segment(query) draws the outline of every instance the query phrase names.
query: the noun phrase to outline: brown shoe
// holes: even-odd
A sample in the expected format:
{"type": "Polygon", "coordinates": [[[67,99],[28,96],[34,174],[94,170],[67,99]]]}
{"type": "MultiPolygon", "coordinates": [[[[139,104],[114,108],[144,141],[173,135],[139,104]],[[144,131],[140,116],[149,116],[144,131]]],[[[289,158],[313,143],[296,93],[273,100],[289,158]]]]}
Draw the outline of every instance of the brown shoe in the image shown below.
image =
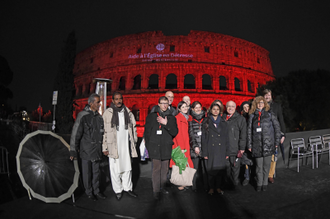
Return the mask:
{"type": "Polygon", "coordinates": [[[272,183],[274,183],[274,179],[270,177],[268,177],[269,184],[270,183],[274,184],[272,183]]]}

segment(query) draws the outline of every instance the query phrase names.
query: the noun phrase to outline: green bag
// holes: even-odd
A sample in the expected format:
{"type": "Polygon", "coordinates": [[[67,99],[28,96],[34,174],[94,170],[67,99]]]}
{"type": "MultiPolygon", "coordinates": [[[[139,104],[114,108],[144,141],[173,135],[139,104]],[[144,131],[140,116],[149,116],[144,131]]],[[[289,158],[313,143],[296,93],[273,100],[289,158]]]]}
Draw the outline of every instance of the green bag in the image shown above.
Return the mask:
{"type": "MultiPolygon", "coordinates": [[[[186,168],[187,163],[188,165],[187,159],[181,149],[180,146],[179,146],[174,149],[172,149],[171,157],[172,159],[175,163],[175,165],[179,167],[179,173],[182,174],[182,170],[185,170],[186,168]]],[[[184,150],[185,152],[187,151],[185,150],[184,150]]]]}

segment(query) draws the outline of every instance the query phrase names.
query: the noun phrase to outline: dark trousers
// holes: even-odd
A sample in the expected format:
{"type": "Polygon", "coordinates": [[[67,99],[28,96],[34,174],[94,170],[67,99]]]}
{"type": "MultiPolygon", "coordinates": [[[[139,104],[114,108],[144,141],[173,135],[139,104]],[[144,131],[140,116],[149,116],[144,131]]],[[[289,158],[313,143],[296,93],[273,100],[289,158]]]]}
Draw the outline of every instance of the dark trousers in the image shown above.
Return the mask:
{"type": "Polygon", "coordinates": [[[221,187],[221,183],[226,174],[226,170],[224,169],[222,170],[218,170],[208,171],[208,176],[209,188],[212,189],[216,188],[217,189],[221,187]]]}
{"type": "Polygon", "coordinates": [[[152,171],[152,178],[153,192],[160,192],[160,189],[165,187],[167,179],[167,174],[169,166],[169,160],[162,160],[152,159],[152,166],[153,164],[152,171]]]}
{"type": "Polygon", "coordinates": [[[203,183],[205,191],[206,190],[208,189],[208,183],[206,170],[205,166],[204,159],[197,158],[193,158],[192,160],[194,167],[195,170],[196,168],[196,173],[193,178],[193,182],[192,189],[197,189],[197,178],[202,178],[203,183]],[[198,170],[200,169],[201,171],[198,170]]]}
{"type": "Polygon", "coordinates": [[[227,174],[230,178],[232,181],[234,185],[238,185],[239,183],[240,164],[240,162],[241,159],[239,157],[238,160],[236,156],[230,156],[229,159],[229,167],[227,167],[227,174]],[[235,160],[237,159],[237,161],[235,160]]]}
{"type": "Polygon", "coordinates": [[[83,182],[85,189],[85,193],[90,197],[93,193],[94,190],[94,194],[98,194],[100,192],[99,188],[100,168],[100,161],[91,162],[90,160],[83,160],[82,158],[81,162],[82,166],[82,170],[83,182]]]}

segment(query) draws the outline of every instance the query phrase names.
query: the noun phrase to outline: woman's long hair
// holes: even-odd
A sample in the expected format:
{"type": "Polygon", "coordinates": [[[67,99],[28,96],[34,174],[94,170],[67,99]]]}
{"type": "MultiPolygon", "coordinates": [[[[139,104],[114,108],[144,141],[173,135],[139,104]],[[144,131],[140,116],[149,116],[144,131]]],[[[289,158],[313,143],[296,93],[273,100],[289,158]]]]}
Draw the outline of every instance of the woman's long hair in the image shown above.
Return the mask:
{"type": "Polygon", "coordinates": [[[265,111],[269,111],[270,110],[270,106],[269,105],[263,96],[257,96],[253,101],[251,107],[250,112],[249,110],[249,115],[254,113],[257,108],[257,104],[261,101],[265,102],[264,103],[264,105],[265,111]]]}

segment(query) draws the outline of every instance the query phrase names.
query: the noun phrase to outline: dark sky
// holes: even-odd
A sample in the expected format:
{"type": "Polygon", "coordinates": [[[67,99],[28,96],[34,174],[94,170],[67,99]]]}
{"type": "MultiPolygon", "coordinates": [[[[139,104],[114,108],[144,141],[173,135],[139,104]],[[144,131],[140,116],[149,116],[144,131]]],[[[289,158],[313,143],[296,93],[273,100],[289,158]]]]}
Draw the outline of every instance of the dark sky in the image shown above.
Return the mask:
{"type": "Polygon", "coordinates": [[[220,0],[208,1],[195,0],[155,1],[145,0],[141,1],[85,0],[58,0],[54,1],[34,0],[10,1],[6,0],[1,2],[0,11],[0,55],[6,58],[15,76],[9,88],[14,92],[14,97],[11,103],[14,109],[20,106],[25,106],[30,110],[36,109],[41,101],[44,110],[52,109],[51,102],[54,78],[57,72],[64,40],[72,30],[76,30],[77,46],[77,53],[97,43],[119,36],[147,31],[160,30],[166,35],[187,35],[190,30],[210,31],[229,35],[247,40],[263,47],[269,51],[273,69],[275,76],[282,76],[291,71],[302,69],[316,70],[317,68],[330,70],[330,9],[328,1],[318,1],[294,0],[290,1],[278,0],[274,1],[256,0],[238,0],[224,1],[220,0]]]}

